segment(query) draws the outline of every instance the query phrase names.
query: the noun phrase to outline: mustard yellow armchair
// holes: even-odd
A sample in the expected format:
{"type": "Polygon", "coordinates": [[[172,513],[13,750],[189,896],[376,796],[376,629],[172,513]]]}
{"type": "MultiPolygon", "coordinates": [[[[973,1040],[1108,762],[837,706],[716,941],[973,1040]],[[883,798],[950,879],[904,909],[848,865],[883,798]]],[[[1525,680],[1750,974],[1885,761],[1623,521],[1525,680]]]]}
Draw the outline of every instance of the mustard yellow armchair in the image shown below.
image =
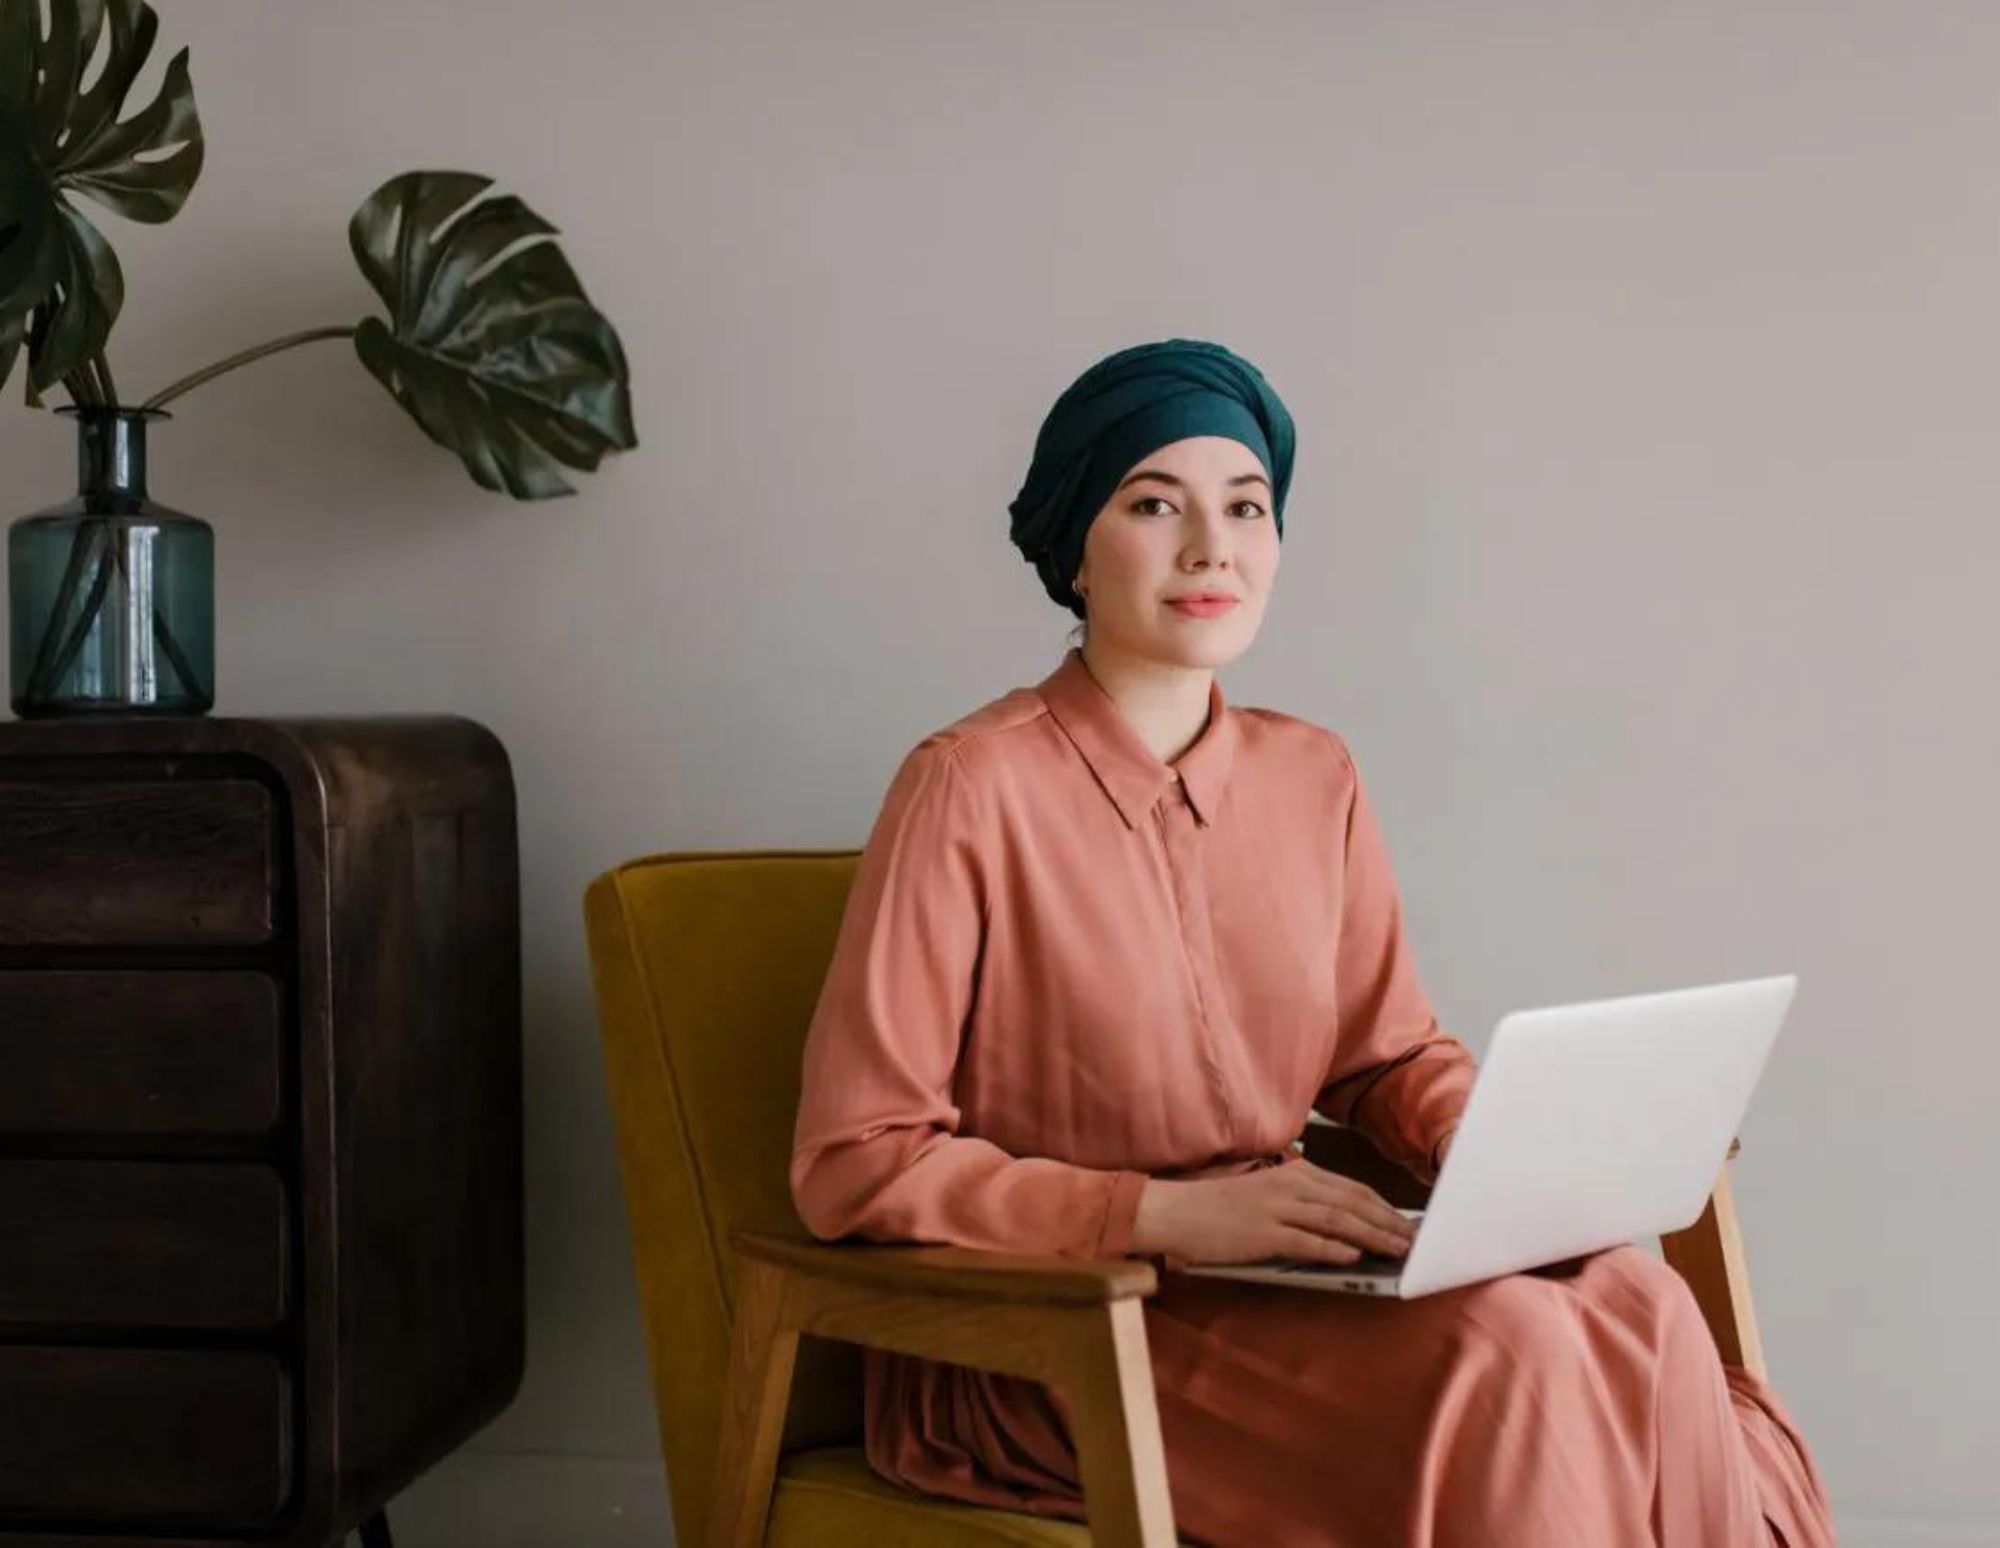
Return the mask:
{"type": "MultiPolygon", "coordinates": [[[[585,892],[585,919],[665,1465],[680,1548],[1172,1548],[1175,1538],[1141,1304],[1157,1285],[1151,1263],[1001,1255],[944,1247],[816,1241],[798,1222],[789,1197],[788,1163],[804,1038],[859,857],[855,850],[774,850],[641,855],[594,878],[585,892]],[[859,1346],[867,1344],[1061,1385],[1077,1414],[1077,1448],[1091,1525],[943,1501],[889,1484],[871,1471],[863,1453],[859,1346]]],[[[1667,1259],[1688,1279],[1725,1359],[1764,1373],[1725,1166],[1700,1221],[1662,1240],[1667,1259]]],[[[1421,1204],[1426,1190],[1353,1131],[1315,1121],[1301,1136],[1309,1159],[1367,1181],[1397,1204],[1421,1204]]]]}

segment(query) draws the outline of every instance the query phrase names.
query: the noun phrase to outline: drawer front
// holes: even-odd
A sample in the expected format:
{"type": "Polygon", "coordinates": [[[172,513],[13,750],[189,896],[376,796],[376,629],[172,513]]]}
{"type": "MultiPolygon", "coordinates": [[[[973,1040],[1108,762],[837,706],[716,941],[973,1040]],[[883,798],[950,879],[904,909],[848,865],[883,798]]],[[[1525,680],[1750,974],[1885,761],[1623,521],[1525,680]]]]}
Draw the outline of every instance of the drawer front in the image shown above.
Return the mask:
{"type": "Polygon", "coordinates": [[[272,1168],[255,1163],[0,1160],[0,1323],[71,1326],[261,1329],[280,1323],[286,1313],[286,1189],[272,1168]]]}
{"type": "Polygon", "coordinates": [[[225,1526],[267,1521],[284,1506],[291,1483],[292,1425],[290,1381],[277,1359],[260,1352],[9,1346],[0,1351],[0,1528],[9,1517],[90,1522],[137,1521],[225,1526]]]}
{"type": "Polygon", "coordinates": [[[258,1136],[277,1124],[282,1105],[280,984],[255,971],[0,971],[0,1134],[258,1136]]]}
{"type": "Polygon", "coordinates": [[[120,780],[45,782],[8,778],[0,772],[0,945],[76,944],[191,945],[255,944],[272,936],[276,838],[273,801],[263,784],[245,779],[172,781],[120,780]]]}

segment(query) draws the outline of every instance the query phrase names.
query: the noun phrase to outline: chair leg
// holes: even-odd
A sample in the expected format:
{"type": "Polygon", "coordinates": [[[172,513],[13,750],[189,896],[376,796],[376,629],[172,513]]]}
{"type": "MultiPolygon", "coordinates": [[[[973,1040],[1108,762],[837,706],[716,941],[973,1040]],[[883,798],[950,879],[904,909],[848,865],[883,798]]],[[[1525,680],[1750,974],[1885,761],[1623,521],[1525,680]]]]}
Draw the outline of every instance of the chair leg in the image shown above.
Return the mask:
{"type": "Polygon", "coordinates": [[[783,1274],[747,1256],[739,1260],[730,1356],[706,1548],[761,1548],[766,1530],[799,1339],[798,1328],[782,1325],[783,1274]]]}
{"type": "Polygon", "coordinates": [[[1722,1360],[1742,1367],[1762,1379],[1767,1373],[1751,1295],[1747,1265],[1726,1162],[1702,1215],[1686,1229],[1661,1235],[1663,1257],[1687,1282],[1703,1314],[1722,1360]]]}
{"type": "Polygon", "coordinates": [[[359,1524],[358,1530],[363,1548],[393,1548],[392,1539],[386,1509],[379,1509],[359,1524]]]}
{"type": "Polygon", "coordinates": [[[1156,1397],[1140,1300],[1118,1300],[1094,1315],[1108,1320],[1108,1334],[1101,1323],[1082,1341],[1074,1366],[1086,1373],[1067,1391],[1093,1548],[1177,1548],[1156,1397]]]}

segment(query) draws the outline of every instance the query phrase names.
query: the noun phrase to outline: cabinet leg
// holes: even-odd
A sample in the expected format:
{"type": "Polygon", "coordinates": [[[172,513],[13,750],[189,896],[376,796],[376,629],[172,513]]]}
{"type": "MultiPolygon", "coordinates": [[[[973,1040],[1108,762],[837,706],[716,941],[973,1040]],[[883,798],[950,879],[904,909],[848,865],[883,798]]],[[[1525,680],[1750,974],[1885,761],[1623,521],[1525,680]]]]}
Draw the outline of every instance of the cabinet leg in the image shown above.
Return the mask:
{"type": "Polygon", "coordinates": [[[358,1530],[363,1548],[393,1548],[391,1532],[385,1509],[381,1509],[360,1522],[358,1530]]]}

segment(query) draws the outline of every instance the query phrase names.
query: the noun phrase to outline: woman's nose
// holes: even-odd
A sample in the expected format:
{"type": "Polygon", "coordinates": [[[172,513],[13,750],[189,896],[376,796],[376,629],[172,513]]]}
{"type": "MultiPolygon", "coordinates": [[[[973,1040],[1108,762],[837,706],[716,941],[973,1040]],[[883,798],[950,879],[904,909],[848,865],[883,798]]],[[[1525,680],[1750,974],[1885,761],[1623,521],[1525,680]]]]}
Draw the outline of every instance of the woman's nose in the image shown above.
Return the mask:
{"type": "Polygon", "coordinates": [[[1207,556],[1213,563],[1227,559],[1233,544],[1233,534],[1227,525],[1227,518],[1198,515],[1186,546],[1189,557],[1207,556]]]}

